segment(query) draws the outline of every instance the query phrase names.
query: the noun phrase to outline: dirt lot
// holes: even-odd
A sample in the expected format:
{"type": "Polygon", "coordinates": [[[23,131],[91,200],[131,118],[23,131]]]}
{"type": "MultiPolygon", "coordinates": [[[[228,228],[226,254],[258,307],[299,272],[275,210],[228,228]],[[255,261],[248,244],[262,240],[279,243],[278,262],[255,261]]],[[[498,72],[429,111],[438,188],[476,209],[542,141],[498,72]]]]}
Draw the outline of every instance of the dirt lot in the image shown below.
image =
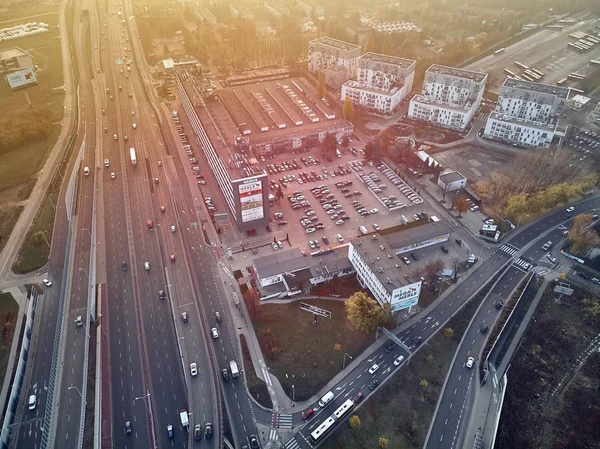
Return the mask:
{"type": "Polygon", "coordinates": [[[598,348],[597,336],[600,330],[600,302],[593,292],[585,292],[578,289],[572,297],[557,301],[550,287],[541,302],[535,317],[523,340],[524,344],[512,363],[508,378],[508,386],[496,444],[496,448],[600,448],[600,401],[598,393],[598,386],[600,379],[600,357],[597,350],[589,351],[591,357],[578,369],[577,363],[585,353],[594,337],[598,348]]]}
{"type": "Polygon", "coordinates": [[[291,384],[295,384],[295,399],[300,402],[311,397],[342,369],[344,353],[354,356],[360,353],[374,341],[374,334],[365,335],[355,332],[347,319],[343,300],[303,300],[305,302],[333,312],[330,320],[320,316],[315,326],[313,315],[300,309],[299,301],[283,304],[266,304],[259,306],[252,320],[269,368],[277,376],[288,395],[292,397],[291,384]]]}

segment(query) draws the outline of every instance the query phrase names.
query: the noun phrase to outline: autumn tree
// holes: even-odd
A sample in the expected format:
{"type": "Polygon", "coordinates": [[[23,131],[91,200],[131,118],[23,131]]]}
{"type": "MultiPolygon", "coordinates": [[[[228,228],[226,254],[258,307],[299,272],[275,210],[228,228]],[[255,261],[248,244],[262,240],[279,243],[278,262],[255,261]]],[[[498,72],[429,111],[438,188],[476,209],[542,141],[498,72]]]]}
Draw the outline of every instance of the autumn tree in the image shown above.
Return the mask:
{"type": "Polygon", "coordinates": [[[378,441],[378,448],[381,449],[387,449],[389,445],[389,439],[382,436],[381,436],[378,441]]]}
{"type": "Polygon", "coordinates": [[[568,237],[570,244],[570,249],[573,254],[584,254],[590,251],[594,247],[600,245],[600,238],[593,228],[592,226],[593,218],[591,214],[580,214],[573,219],[573,224],[568,233],[568,237]]]}
{"type": "Polygon", "coordinates": [[[376,150],[376,146],[371,142],[368,142],[364,149],[365,153],[364,157],[366,161],[367,160],[372,160],[375,154],[376,150]]]}
{"type": "Polygon", "coordinates": [[[335,153],[337,142],[336,138],[334,134],[327,134],[324,139],[322,146],[323,154],[325,158],[331,161],[335,153]]]}
{"type": "Polygon", "coordinates": [[[345,120],[352,121],[353,119],[353,105],[352,98],[348,95],[346,95],[343,105],[342,110],[342,116],[345,120]]]}
{"type": "Polygon", "coordinates": [[[431,286],[437,282],[439,274],[444,268],[444,263],[442,259],[439,258],[432,261],[426,263],[423,269],[423,276],[428,284],[431,286]]]}
{"type": "Polygon", "coordinates": [[[377,327],[386,323],[390,318],[390,309],[383,308],[373,299],[368,296],[365,292],[360,291],[355,293],[346,301],[345,306],[347,317],[356,331],[367,333],[373,332],[377,327]]]}
{"type": "Polygon", "coordinates": [[[445,338],[448,339],[452,339],[453,335],[454,335],[454,331],[452,328],[448,327],[446,328],[445,328],[443,333],[445,338]]]}
{"type": "Polygon", "coordinates": [[[276,191],[275,197],[279,200],[284,198],[284,193],[283,193],[281,185],[279,185],[276,191]]]}
{"type": "Polygon", "coordinates": [[[327,93],[327,91],[325,81],[325,76],[324,72],[320,71],[318,74],[318,78],[317,91],[319,97],[321,98],[325,98],[327,93]]]}
{"type": "Polygon", "coordinates": [[[454,202],[454,208],[458,211],[459,215],[459,218],[462,218],[462,213],[466,212],[469,208],[469,204],[467,203],[466,198],[463,194],[457,196],[454,202]]]}
{"type": "Polygon", "coordinates": [[[356,429],[360,428],[361,424],[361,420],[360,419],[357,415],[354,415],[349,418],[349,422],[350,426],[352,429],[356,429]]]}

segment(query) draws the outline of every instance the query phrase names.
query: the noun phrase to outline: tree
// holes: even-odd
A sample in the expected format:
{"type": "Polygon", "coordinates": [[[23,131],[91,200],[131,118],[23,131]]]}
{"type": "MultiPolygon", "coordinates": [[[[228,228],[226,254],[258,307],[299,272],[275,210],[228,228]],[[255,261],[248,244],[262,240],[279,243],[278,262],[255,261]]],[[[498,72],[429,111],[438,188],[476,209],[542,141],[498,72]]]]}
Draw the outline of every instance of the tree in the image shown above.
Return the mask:
{"type": "Polygon", "coordinates": [[[360,332],[367,333],[373,332],[378,326],[386,323],[390,317],[390,308],[385,309],[381,307],[376,301],[368,296],[365,292],[360,291],[355,293],[346,301],[345,306],[347,317],[354,329],[360,332]]]}
{"type": "Polygon", "coordinates": [[[422,379],[419,384],[420,386],[423,390],[427,390],[429,385],[427,380],[426,379],[422,379]]]}
{"type": "Polygon", "coordinates": [[[433,356],[430,354],[429,354],[426,359],[427,363],[430,365],[432,365],[434,360],[433,356]]]}
{"type": "Polygon", "coordinates": [[[336,148],[337,142],[336,138],[334,134],[327,134],[325,137],[322,145],[324,157],[331,161],[335,152],[336,148]]]}
{"type": "Polygon", "coordinates": [[[352,121],[353,119],[353,105],[352,98],[348,95],[346,95],[343,105],[342,110],[342,116],[345,120],[352,121]]]}
{"type": "Polygon", "coordinates": [[[389,439],[382,436],[382,437],[379,438],[378,445],[379,449],[387,449],[389,445],[389,439]]]}
{"type": "Polygon", "coordinates": [[[320,71],[318,74],[318,81],[317,92],[319,97],[321,98],[325,98],[327,94],[327,90],[325,82],[325,76],[324,72],[320,71]]]}
{"type": "Polygon", "coordinates": [[[585,315],[591,318],[600,318],[600,301],[594,298],[590,299],[585,297],[583,300],[584,307],[584,311],[585,315]]]}
{"type": "Polygon", "coordinates": [[[592,223],[594,218],[589,214],[580,214],[573,220],[573,224],[568,233],[568,237],[570,244],[570,249],[573,254],[584,254],[590,251],[594,247],[600,245],[600,238],[593,228],[592,223]]]}
{"type": "Polygon", "coordinates": [[[364,149],[365,153],[364,157],[366,161],[367,160],[372,160],[375,154],[376,150],[376,146],[371,142],[368,142],[364,149]]]}
{"type": "Polygon", "coordinates": [[[354,415],[349,418],[349,422],[350,426],[352,429],[356,429],[360,428],[361,424],[361,420],[360,419],[357,415],[354,415]]]}
{"type": "Polygon", "coordinates": [[[469,205],[466,200],[465,196],[461,194],[457,196],[454,202],[454,208],[458,211],[459,215],[459,218],[462,218],[462,213],[466,212],[469,208],[469,205]]]}
{"type": "Polygon", "coordinates": [[[427,263],[423,268],[423,276],[428,284],[432,286],[437,282],[439,274],[444,268],[444,263],[442,259],[439,258],[434,260],[427,263]]]}
{"type": "Polygon", "coordinates": [[[276,199],[283,199],[284,197],[284,193],[283,193],[281,185],[278,186],[278,187],[275,195],[276,199]]]}
{"type": "Polygon", "coordinates": [[[453,335],[454,335],[454,331],[452,328],[448,327],[444,329],[444,337],[447,339],[452,339],[453,335]]]}
{"type": "Polygon", "coordinates": [[[346,148],[346,146],[347,148],[350,142],[349,141],[349,136],[344,136],[342,140],[342,146],[346,148]]]}

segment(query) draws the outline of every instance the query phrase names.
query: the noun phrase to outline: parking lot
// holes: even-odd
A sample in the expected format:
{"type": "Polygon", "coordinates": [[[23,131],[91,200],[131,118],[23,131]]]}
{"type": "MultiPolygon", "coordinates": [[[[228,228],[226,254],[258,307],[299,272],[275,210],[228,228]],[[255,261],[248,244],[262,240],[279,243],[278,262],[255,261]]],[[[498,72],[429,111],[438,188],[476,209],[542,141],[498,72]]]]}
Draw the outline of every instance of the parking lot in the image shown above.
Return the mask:
{"type": "Polygon", "coordinates": [[[577,127],[573,127],[570,134],[569,143],[569,147],[574,150],[580,152],[587,154],[597,151],[600,146],[600,136],[598,133],[591,131],[582,129],[577,127]]]}

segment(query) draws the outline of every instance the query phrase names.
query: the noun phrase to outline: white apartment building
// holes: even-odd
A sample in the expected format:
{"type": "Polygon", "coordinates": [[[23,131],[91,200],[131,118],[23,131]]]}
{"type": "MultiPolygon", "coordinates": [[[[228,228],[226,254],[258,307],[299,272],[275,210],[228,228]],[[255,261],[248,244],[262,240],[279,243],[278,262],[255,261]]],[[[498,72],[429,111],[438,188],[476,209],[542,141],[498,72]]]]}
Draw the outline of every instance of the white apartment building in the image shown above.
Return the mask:
{"type": "Polygon", "coordinates": [[[348,257],[356,273],[357,280],[363,287],[368,289],[381,306],[389,303],[394,311],[409,309],[418,302],[422,281],[411,283],[407,282],[404,276],[405,272],[404,265],[396,255],[394,251],[383,238],[375,234],[367,236],[358,238],[350,242],[348,248],[348,257]]]}
{"type": "MultiPolygon", "coordinates": [[[[325,72],[326,79],[333,79],[346,81],[352,78],[356,75],[358,60],[361,54],[361,47],[357,45],[341,41],[327,37],[322,37],[309,42],[308,51],[308,68],[311,73],[325,72]],[[327,71],[330,69],[338,72],[343,70],[344,76],[327,77],[327,71]]],[[[333,87],[340,87],[341,85],[333,87]]]]}
{"type": "Polygon", "coordinates": [[[373,53],[367,53],[359,58],[357,68],[357,80],[348,81],[342,86],[341,95],[342,100],[349,95],[354,103],[362,106],[369,110],[385,114],[393,114],[412,89],[416,61],[373,53]]]}
{"type": "Polygon", "coordinates": [[[563,136],[562,132],[557,131],[558,121],[565,107],[569,88],[507,78],[501,88],[495,110],[487,120],[484,132],[484,137],[504,142],[515,146],[526,147],[549,147],[555,135],[563,136]]]}
{"type": "Polygon", "coordinates": [[[435,125],[460,131],[464,130],[471,121],[481,102],[488,74],[434,64],[426,71],[421,94],[415,96],[411,99],[408,114],[410,118],[427,122],[435,125]]]}

